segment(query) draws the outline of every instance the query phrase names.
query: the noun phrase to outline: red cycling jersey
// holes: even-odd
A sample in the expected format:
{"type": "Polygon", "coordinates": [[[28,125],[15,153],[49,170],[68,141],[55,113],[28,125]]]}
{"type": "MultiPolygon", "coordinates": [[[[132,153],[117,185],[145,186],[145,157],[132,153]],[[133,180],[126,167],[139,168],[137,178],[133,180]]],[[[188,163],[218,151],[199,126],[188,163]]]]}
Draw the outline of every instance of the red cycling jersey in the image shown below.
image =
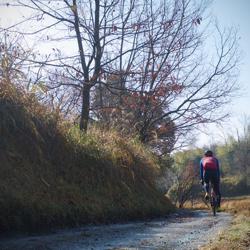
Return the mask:
{"type": "Polygon", "coordinates": [[[218,168],[216,159],[213,157],[204,157],[202,160],[203,169],[206,170],[217,170],[218,168]]]}

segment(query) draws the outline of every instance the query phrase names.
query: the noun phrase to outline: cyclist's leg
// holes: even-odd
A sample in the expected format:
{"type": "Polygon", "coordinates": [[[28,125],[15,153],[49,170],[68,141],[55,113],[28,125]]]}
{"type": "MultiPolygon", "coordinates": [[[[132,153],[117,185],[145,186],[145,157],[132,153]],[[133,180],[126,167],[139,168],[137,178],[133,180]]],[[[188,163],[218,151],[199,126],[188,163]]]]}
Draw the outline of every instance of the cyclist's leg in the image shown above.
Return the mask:
{"type": "Polygon", "coordinates": [[[210,172],[207,170],[204,171],[204,176],[205,190],[206,192],[205,199],[208,199],[209,197],[208,193],[209,195],[209,188],[210,176],[210,172]]]}
{"type": "Polygon", "coordinates": [[[219,181],[217,177],[217,173],[213,173],[213,175],[211,179],[211,183],[214,191],[217,198],[217,206],[220,207],[221,196],[219,184],[219,181]]]}
{"type": "Polygon", "coordinates": [[[217,197],[217,206],[220,207],[221,199],[221,195],[220,191],[219,182],[217,179],[214,183],[214,191],[217,197]]]}

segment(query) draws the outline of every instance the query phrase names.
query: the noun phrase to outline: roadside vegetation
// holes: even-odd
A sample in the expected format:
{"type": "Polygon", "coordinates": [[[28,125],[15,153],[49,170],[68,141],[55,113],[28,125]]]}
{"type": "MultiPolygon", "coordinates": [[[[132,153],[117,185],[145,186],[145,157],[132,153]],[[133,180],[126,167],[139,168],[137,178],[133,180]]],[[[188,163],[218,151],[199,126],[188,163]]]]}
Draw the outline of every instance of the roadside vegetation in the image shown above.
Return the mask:
{"type": "Polygon", "coordinates": [[[33,231],[55,227],[75,226],[85,223],[93,223],[142,218],[165,214],[173,210],[173,206],[167,198],[156,189],[155,181],[160,169],[156,159],[150,151],[135,138],[122,138],[117,132],[101,130],[93,126],[87,133],[82,132],[77,128],[61,118],[59,113],[52,112],[46,107],[40,104],[34,95],[26,93],[23,89],[2,81],[0,85],[0,185],[0,232],[27,230],[33,231]]]}
{"type": "Polygon", "coordinates": [[[222,209],[227,212],[234,214],[234,218],[232,224],[228,229],[224,231],[215,239],[211,243],[206,246],[202,247],[201,250],[226,250],[230,249],[235,250],[245,250],[249,249],[250,243],[250,196],[246,197],[239,197],[231,199],[227,199],[223,201],[222,205],[222,209]]]}

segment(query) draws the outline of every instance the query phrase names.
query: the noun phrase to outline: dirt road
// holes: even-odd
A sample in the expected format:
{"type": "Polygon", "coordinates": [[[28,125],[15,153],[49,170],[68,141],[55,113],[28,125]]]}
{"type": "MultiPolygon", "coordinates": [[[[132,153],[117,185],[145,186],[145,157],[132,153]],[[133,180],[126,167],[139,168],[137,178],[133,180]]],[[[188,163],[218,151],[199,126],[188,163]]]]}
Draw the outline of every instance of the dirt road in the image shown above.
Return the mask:
{"type": "Polygon", "coordinates": [[[220,213],[215,217],[204,211],[200,211],[186,212],[182,211],[168,217],[149,221],[121,224],[117,224],[97,226],[88,226],[76,229],[59,231],[52,234],[26,237],[20,237],[0,239],[0,250],[70,250],[89,250],[94,249],[101,250],[122,249],[126,250],[145,249],[149,250],[154,249],[160,250],[167,249],[196,249],[214,239],[215,235],[228,226],[232,219],[231,215],[224,213],[220,213]]]}

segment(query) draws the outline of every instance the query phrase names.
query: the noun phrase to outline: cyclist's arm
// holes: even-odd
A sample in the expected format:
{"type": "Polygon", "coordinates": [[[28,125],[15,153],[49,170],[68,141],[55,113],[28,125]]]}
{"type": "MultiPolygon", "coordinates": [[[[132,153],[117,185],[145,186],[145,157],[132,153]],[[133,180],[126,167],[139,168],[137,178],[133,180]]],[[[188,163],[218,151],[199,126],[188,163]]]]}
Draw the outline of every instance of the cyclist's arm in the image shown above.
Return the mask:
{"type": "Polygon", "coordinates": [[[200,164],[200,179],[203,180],[203,164],[201,159],[200,164]]]}
{"type": "Polygon", "coordinates": [[[220,168],[218,159],[216,159],[217,167],[217,174],[219,181],[220,179],[220,168]]]}

